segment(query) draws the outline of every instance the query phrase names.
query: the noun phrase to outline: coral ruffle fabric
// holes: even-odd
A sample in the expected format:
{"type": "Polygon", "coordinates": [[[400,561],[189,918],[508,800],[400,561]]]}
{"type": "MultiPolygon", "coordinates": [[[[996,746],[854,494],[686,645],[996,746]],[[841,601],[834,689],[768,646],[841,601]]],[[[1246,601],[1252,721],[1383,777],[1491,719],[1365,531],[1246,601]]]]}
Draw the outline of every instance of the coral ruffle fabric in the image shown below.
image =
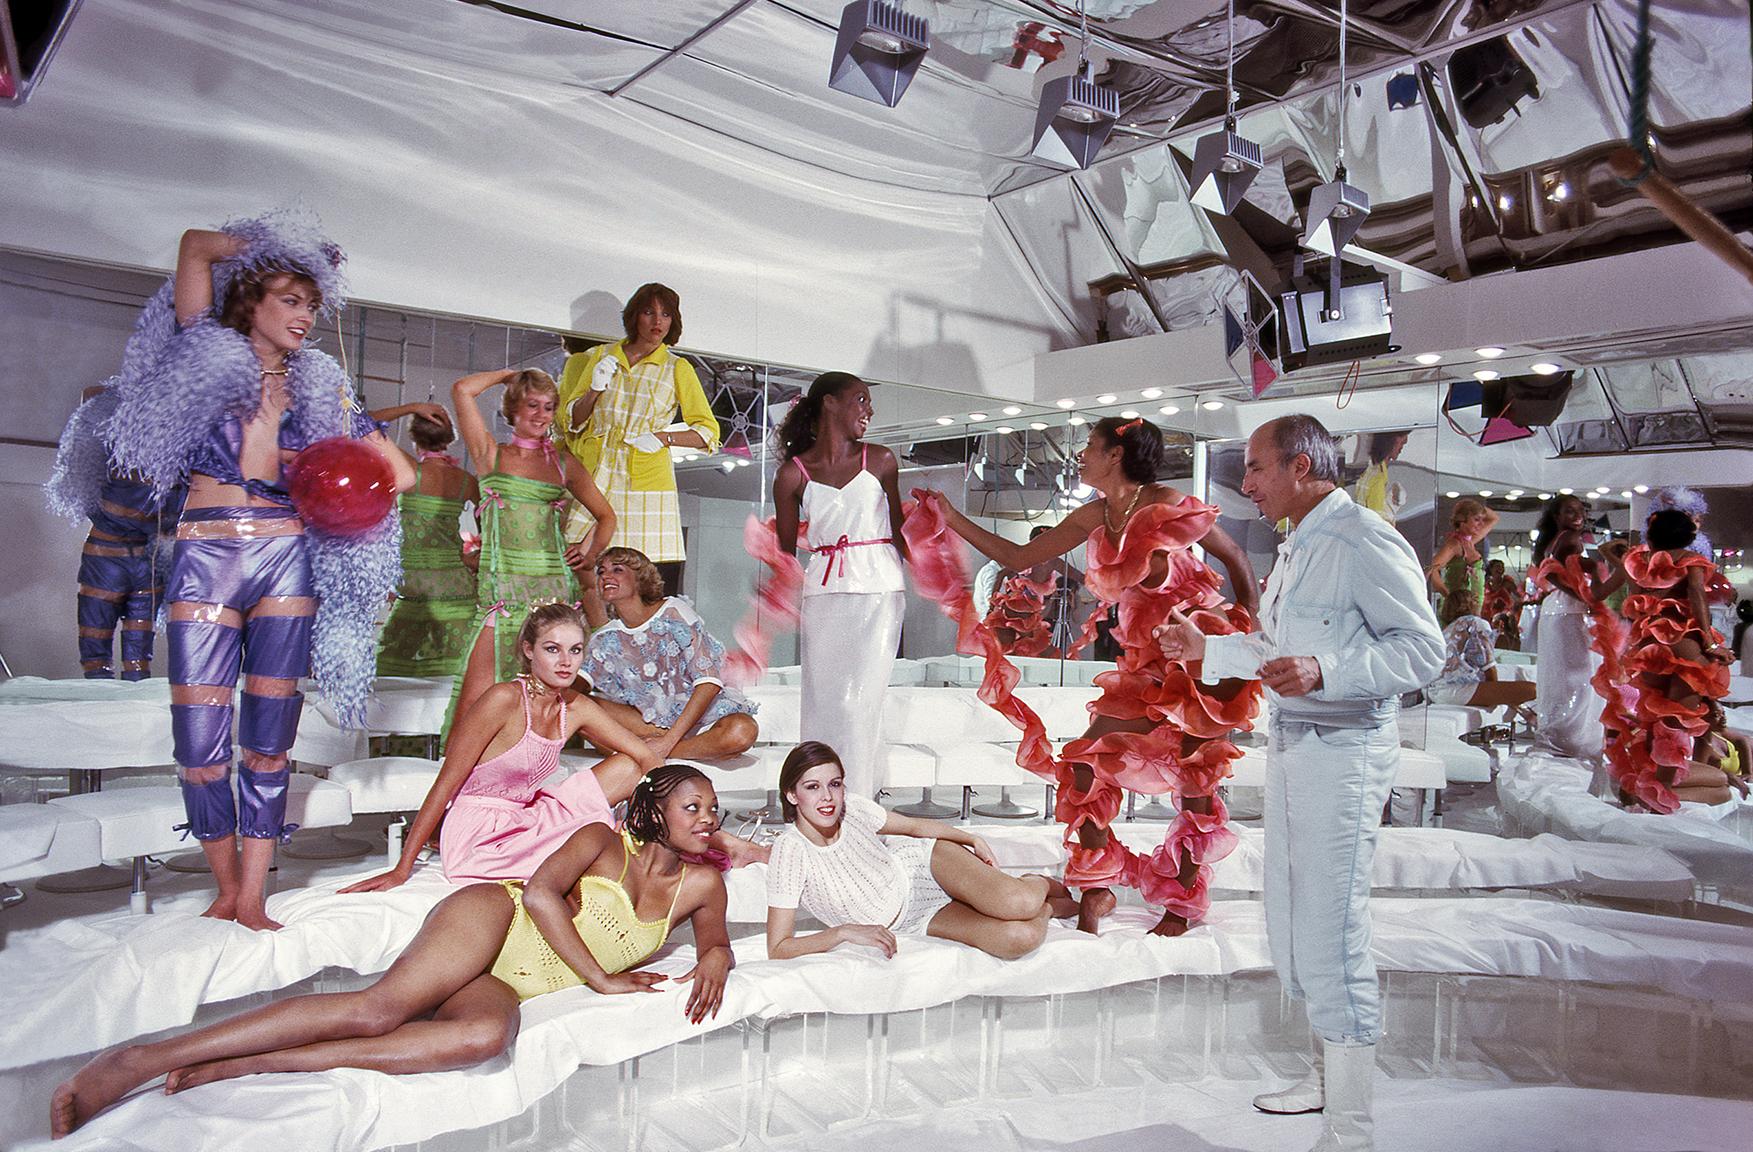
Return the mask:
{"type": "MultiPolygon", "coordinates": [[[[1088,887],[1124,882],[1138,887],[1148,900],[1192,920],[1207,908],[1210,865],[1226,856],[1236,843],[1215,790],[1240,752],[1228,738],[1233,731],[1250,729],[1262,695],[1258,682],[1207,687],[1198,682],[1198,665],[1164,660],[1151,632],[1178,608],[1212,635],[1244,631],[1252,625],[1248,614],[1220,600],[1218,576],[1188,552],[1216,521],[1217,509],[1188,496],[1176,504],[1152,504],[1136,512],[1117,541],[1098,528],[1088,539],[1086,585],[1105,605],[1119,608],[1115,637],[1123,647],[1115,669],[1095,678],[1102,695],[1090,706],[1094,717],[1153,724],[1146,732],[1115,732],[1070,741],[1057,759],[1039,717],[1013,694],[1019,675],[986,625],[975,618],[960,546],[930,500],[920,500],[903,524],[917,587],[959,625],[957,651],[986,658],[980,697],[1023,732],[1017,763],[1058,786],[1057,817],[1066,823],[1067,883],[1088,887]],[[1139,857],[1111,837],[1101,849],[1084,848],[1076,832],[1086,822],[1106,829],[1118,813],[1126,790],[1153,795],[1172,793],[1182,809],[1161,848],[1139,857]],[[1194,884],[1183,888],[1178,879],[1184,854],[1199,866],[1194,884]],[[1185,799],[1211,797],[1212,813],[1186,812],[1185,799]],[[1080,769],[1092,777],[1088,790],[1076,787],[1080,769]],[[1152,561],[1160,555],[1165,568],[1153,582],[1152,561]]],[[[1100,612],[1091,615],[1078,646],[1093,636],[1100,612]]]]}
{"type": "Polygon", "coordinates": [[[1012,631],[1016,637],[1004,646],[1010,655],[1029,657],[1058,655],[1051,642],[1051,627],[1045,616],[1047,600],[1054,592],[1058,583],[1058,573],[1052,573],[1046,580],[1036,581],[1021,573],[1007,577],[992,598],[984,624],[996,634],[1002,629],[1012,631]]]}
{"type": "Polygon", "coordinates": [[[1703,575],[1708,599],[1722,578],[1712,561],[1694,552],[1669,552],[1640,545],[1631,549],[1623,559],[1626,575],[1639,589],[1624,601],[1623,648],[1614,679],[1621,712],[1609,726],[1608,761],[1620,789],[1656,812],[1671,813],[1680,806],[1671,784],[1684,776],[1697,739],[1708,730],[1706,701],[1727,695],[1731,670],[1725,663],[1681,657],[1673,647],[1690,637],[1701,649],[1722,642],[1719,632],[1694,620],[1686,589],[1693,571],[1703,575]]]}
{"type": "Polygon", "coordinates": [[[795,629],[800,618],[800,604],[804,573],[796,556],[780,549],[773,520],[763,522],[751,515],[744,525],[745,550],[768,570],[759,585],[755,604],[734,630],[736,648],[726,658],[724,669],[725,679],[733,687],[746,687],[759,681],[766,672],[772,643],[777,637],[795,629]]]}

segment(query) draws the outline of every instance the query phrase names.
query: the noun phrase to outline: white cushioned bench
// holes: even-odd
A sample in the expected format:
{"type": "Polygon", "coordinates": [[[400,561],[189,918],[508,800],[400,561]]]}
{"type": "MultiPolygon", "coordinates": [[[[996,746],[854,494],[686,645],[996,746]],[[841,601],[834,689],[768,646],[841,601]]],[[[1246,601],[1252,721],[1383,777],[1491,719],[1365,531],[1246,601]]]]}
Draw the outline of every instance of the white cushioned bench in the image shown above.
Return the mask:
{"type": "MultiPolygon", "coordinates": [[[[177,827],[187,822],[180,788],[176,784],[158,784],[55,798],[48,803],[62,812],[93,821],[99,827],[99,852],[102,860],[132,860],[134,877],[129,901],[137,912],[147,911],[144,886],[146,857],[184,850],[198,846],[177,827]]],[[[343,827],[352,819],[351,796],[345,787],[305,774],[291,773],[285,821],[303,828],[343,827]]]]}
{"type": "Polygon", "coordinates": [[[28,803],[0,806],[0,883],[8,883],[95,867],[102,863],[100,826],[94,819],[53,805],[28,803]]]}

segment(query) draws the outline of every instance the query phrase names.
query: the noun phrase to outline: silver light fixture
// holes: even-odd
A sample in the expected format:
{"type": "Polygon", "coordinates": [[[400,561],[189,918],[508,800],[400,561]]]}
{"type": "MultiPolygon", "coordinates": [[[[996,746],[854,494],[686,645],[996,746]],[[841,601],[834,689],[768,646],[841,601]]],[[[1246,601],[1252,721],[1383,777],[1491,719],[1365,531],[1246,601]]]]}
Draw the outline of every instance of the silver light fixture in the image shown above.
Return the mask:
{"type": "Polygon", "coordinates": [[[1094,70],[1087,57],[1089,43],[1086,12],[1080,0],[1079,13],[1082,38],[1077,69],[1074,74],[1049,81],[1044,85],[1033,136],[1031,155],[1058,167],[1087,169],[1094,160],[1119,118],[1119,93],[1094,82],[1094,70]]]}
{"type": "Polygon", "coordinates": [[[1302,246],[1337,259],[1344,248],[1353,240],[1371,211],[1368,194],[1346,182],[1345,153],[1345,124],[1349,93],[1345,70],[1347,42],[1347,2],[1341,0],[1339,38],[1339,103],[1335,179],[1312,189],[1307,217],[1309,227],[1302,246]]]}
{"type": "Polygon", "coordinates": [[[928,51],[929,22],[883,0],[855,0],[843,10],[830,70],[829,86],[857,97],[893,107],[899,102],[928,51]]]}
{"type": "Polygon", "coordinates": [[[1196,142],[1192,174],[1192,202],[1209,212],[1225,215],[1232,213],[1241,202],[1246,191],[1263,167],[1262,153],[1259,145],[1240,136],[1237,132],[1236,112],[1237,96],[1233,81],[1233,70],[1235,59],[1234,26],[1234,1],[1230,0],[1227,9],[1229,32],[1229,48],[1226,66],[1226,112],[1223,130],[1201,138],[1196,142]]]}

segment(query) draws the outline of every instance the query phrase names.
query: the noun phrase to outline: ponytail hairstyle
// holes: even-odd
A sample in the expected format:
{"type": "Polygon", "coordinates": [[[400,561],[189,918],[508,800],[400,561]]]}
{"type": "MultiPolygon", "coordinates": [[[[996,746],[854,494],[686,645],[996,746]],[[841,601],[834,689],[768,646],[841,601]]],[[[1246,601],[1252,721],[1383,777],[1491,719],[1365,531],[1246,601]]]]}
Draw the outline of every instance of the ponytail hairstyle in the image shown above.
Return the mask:
{"type": "Polygon", "coordinates": [[[710,779],[700,770],[690,765],[673,763],[659,766],[639,781],[632,793],[623,823],[625,830],[643,845],[667,841],[668,831],[663,813],[664,804],[672,793],[685,782],[698,780],[711,789],[710,779]]]}
{"type": "Polygon", "coordinates": [[[802,741],[788,754],[782,765],[778,783],[783,820],[789,823],[796,819],[796,808],[786,794],[795,790],[801,777],[808,771],[825,763],[843,767],[842,762],[833,748],[821,741],[802,741]]]}
{"type": "Polygon", "coordinates": [[[569,623],[579,628],[582,634],[588,637],[590,630],[577,609],[564,601],[537,605],[530,611],[519,632],[515,646],[519,665],[524,675],[532,675],[531,663],[525,649],[532,649],[542,634],[558,624],[569,623]]]}
{"type": "Polygon", "coordinates": [[[529,393],[552,393],[558,405],[558,388],[554,380],[547,372],[537,368],[529,368],[518,372],[506,382],[502,398],[501,412],[508,424],[515,422],[516,413],[529,393]]]}
{"type": "Polygon", "coordinates": [[[860,378],[850,373],[831,371],[822,374],[815,378],[805,395],[796,402],[781,422],[774,435],[783,460],[789,460],[808,451],[816,441],[823,400],[829,396],[836,396],[850,386],[861,383],[860,378]]]}
{"type": "Polygon", "coordinates": [[[1163,433],[1154,424],[1139,417],[1127,420],[1117,417],[1104,417],[1093,426],[1092,433],[1100,433],[1110,446],[1119,447],[1123,453],[1121,467],[1126,478],[1141,485],[1155,482],[1161,471],[1164,457],[1163,433]]]}

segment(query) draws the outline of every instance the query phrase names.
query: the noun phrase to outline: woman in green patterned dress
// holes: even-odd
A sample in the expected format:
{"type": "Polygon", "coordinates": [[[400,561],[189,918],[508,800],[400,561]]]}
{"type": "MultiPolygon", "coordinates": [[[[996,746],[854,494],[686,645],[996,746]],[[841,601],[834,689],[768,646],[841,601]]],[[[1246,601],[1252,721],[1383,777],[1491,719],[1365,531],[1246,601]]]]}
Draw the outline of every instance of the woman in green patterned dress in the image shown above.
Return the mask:
{"type": "Polygon", "coordinates": [[[475,611],[468,632],[474,639],[452,694],[445,731],[460,708],[465,708],[496,682],[514,679],[519,670],[516,649],[517,633],[532,606],[557,601],[576,603],[581,595],[574,569],[589,571],[615,532],[615,513],[583,467],[569,454],[556,452],[551,436],[558,396],[554,380],[540,369],[511,369],[470,374],[455,382],[452,391],[459,431],[473,463],[491,468],[480,477],[477,510],[482,540],[475,611]],[[490,387],[504,384],[502,411],[514,434],[508,444],[497,443],[477,407],[477,398],[490,387]],[[582,542],[568,547],[561,532],[571,494],[596,520],[594,532],[582,542]]]}
{"type": "Polygon", "coordinates": [[[397,500],[403,533],[401,555],[404,576],[380,639],[376,669],[379,676],[432,677],[454,675],[468,648],[476,602],[476,576],[463,549],[459,523],[465,502],[478,502],[477,480],[446,450],[456,437],[449,415],[438,403],[408,403],[372,412],[373,418],[385,423],[412,414],[409,431],[416,459],[416,485],[397,500]]]}
{"type": "Polygon", "coordinates": [[[1498,520],[1498,514],[1478,499],[1464,496],[1455,503],[1451,512],[1451,530],[1425,570],[1427,579],[1436,595],[1439,615],[1444,612],[1443,601],[1450,595],[1465,590],[1471,593],[1473,606],[1483,605],[1485,594],[1485,539],[1498,520]]]}

